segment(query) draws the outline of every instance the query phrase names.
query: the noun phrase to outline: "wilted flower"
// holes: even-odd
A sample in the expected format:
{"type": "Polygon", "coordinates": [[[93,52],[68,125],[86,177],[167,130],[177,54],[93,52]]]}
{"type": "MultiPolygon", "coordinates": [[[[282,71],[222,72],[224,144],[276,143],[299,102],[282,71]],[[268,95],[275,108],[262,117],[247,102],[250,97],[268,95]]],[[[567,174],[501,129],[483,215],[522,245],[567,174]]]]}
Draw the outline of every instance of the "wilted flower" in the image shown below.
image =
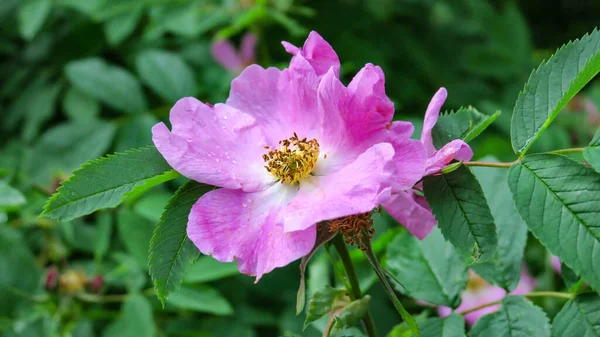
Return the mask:
{"type": "MultiPolygon", "coordinates": [[[[457,139],[443,146],[440,150],[436,150],[433,144],[432,135],[432,130],[438,119],[441,107],[447,97],[447,92],[445,88],[440,88],[436,93],[429,104],[425,114],[424,123],[421,137],[421,141],[425,148],[428,157],[425,168],[424,176],[437,174],[447,165],[453,160],[467,161],[471,159],[473,153],[469,146],[463,140],[457,139]]],[[[421,193],[418,193],[413,190],[408,190],[396,193],[384,204],[385,209],[409,231],[418,238],[422,239],[426,237],[437,223],[426,200],[421,193]]],[[[416,187],[422,187],[421,184],[416,187]]]]}
{"type": "MultiPolygon", "coordinates": [[[[470,274],[467,288],[462,294],[462,300],[460,306],[454,311],[460,312],[472,309],[482,305],[502,300],[506,295],[506,291],[502,288],[490,284],[470,269],[470,274]]],[[[533,291],[535,284],[535,280],[523,267],[519,282],[516,288],[509,293],[512,295],[523,295],[533,291]]],[[[493,305],[465,314],[464,316],[465,320],[469,325],[473,325],[483,315],[497,311],[501,305],[493,305]]],[[[447,307],[438,307],[438,314],[442,317],[448,316],[452,313],[452,309],[447,307]]]]}
{"type": "Polygon", "coordinates": [[[177,102],[170,112],[171,132],[163,122],[153,127],[153,138],[155,145],[172,167],[190,179],[221,187],[202,196],[193,207],[189,216],[188,235],[201,252],[223,262],[237,260],[239,271],[259,278],[275,268],[283,266],[309,253],[315,244],[316,226],[318,222],[371,211],[390,196],[391,192],[410,189],[423,176],[426,152],[420,142],[409,139],[413,129],[408,122],[392,122],[393,104],[385,95],[383,71],[378,67],[368,64],[358,73],[346,88],[338,79],[339,59],[329,44],[315,32],[311,32],[302,49],[284,42],[285,49],[294,55],[288,68],[283,70],[252,65],[233,81],[229,97],[225,104],[207,105],[193,98],[184,98],[177,102]]]}
{"type": "Polygon", "coordinates": [[[214,41],[211,46],[211,52],[214,59],[226,69],[235,74],[239,74],[245,67],[255,63],[255,57],[257,38],[255,34],[251,33],[246,33],[242,38],[242,39],[239,51],[235,49],[234,45],[229,40],[223,39],[214,41]]]}

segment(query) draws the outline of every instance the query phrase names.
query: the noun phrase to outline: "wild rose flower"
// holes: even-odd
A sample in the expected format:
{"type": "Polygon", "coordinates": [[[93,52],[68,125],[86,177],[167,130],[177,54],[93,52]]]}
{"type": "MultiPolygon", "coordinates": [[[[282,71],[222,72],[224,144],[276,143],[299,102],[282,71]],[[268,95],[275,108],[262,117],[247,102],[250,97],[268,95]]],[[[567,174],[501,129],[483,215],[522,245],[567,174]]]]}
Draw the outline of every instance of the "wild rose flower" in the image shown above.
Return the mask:
{"type": "MultiPolygon", "coordinates": [[[[423,127],[421,137],[421,142],[425,148],[428,157],[426,162],[424,175],[426,176],[440,173],[443,168],[455,159],[461,161],[467,161],[472,158],[473,153],[469,146],[463,140],[457,139],[443,146],[440,150],[436,150],[433,144],[432,135],[432,131],[439,117],[440,109],[447,97],[447,92],[445,88],[440,88],[436,93],[429,104],[425,114],[423,127]]],[[[384,208],[410,232],[418,238],[423,239],[428,235],[437,223],[426,200],[421,194],[417,194],[414,190],[407,190],[402,192],[396,193],[384,204],[384,208]]],[[[422,187],[422,184],[416,187],[422,187]]]]}
{"type": "Polygon", "coordinates": [[[190,238],[201,252],[223,262],[237,260],[239,270],[260,279],[262,275],[308,254],[315,244],[316,223],[371,211],[392,193],[410,189],[423,175],[425,164],[425,150],[420,142],[409,139],[413,129],[409,122],[391,122],[395,107],[385,94],[383,71],[378,67],[368,64],[358,73],[346,88],[338,79],[339,59],[329,44],[317,32],[312,32],[301,49],[284,42],[285,49],[294,55],[288,69],[264,68],[257,65],[248,66],[232,83],[229,97],[224,104],[209,105],[192,98],[182,98],[170,111],[171,132],[163,122],[153,127],[153,142],[171,166],[188,178],[222,188],[204,194],[194,205],[189,216],[187,231],[190,238]]]}
{"type": "MultiPolygon", "coordinates": [[[[470,270],[470,275],[466,290],[462,294],[462,302],[456,310],[458,312],[469,310],[482,305],[501,300],[506,296],[506,290],[497,286],[491,285],[486,281],[474,272],[470,270]]],[[[514,295],[523,295],[533,291],[535,284],[535,280],[523,267],[519,282],[516,288],[509,294],[514,295]]],[[[495,305],[480,309],[464,315],[465,321],[470,325],[474,325],[479,318],[486,314],[494,312],[498,310],[501,305],[495,305]]],[[[438,307],[438,313],[440,317],[447,317],[452,313],[452,309],[447,307],[438,307]]]]}
{"type": "Polygon", "coordinates": [[[255,34],[251,33],[246,33],[242,38],[239,52],[229,40],[224,39],[213,42],[211,46],[211,52],[214,59],[226,69],[235,74],[241,73],[245,67],[255,63],[255,57],[257,38],[255,34]]]}
{"type": "Polygon", "coordinates": [[[556,256],[551,256],[550,259],[551,264],[554,270],[559,274],[561,273],[562,269],[561,263],[560,259],[556,256]]]}

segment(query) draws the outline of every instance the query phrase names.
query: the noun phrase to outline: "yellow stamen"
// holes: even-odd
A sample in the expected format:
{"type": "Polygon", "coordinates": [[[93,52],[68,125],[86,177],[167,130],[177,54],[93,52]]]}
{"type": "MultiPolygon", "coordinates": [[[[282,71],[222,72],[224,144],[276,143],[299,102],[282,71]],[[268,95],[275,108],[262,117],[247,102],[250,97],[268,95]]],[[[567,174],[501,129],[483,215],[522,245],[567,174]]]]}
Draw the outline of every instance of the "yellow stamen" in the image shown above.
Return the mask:
{"type": "Polygon", "coordinates": [[[475,273],[471,271],[469,271],[469,277],[467,285],[467,289],[472,292],[475,292],[483,288],[488,285],[487,281],[486,281],[478,275],[475,273]]]}
{"type": "Polygon", "coordinates": [[[319,144],[316,139],[308,140],[304,138],[300,140],[295,132],[293,137],[280,141],[280,148],[269,150],[263,157],[267,171],[277,178],[283,183],[287,183],[294,184],[311,173],[315,166],[319,155],[319,144]]]}

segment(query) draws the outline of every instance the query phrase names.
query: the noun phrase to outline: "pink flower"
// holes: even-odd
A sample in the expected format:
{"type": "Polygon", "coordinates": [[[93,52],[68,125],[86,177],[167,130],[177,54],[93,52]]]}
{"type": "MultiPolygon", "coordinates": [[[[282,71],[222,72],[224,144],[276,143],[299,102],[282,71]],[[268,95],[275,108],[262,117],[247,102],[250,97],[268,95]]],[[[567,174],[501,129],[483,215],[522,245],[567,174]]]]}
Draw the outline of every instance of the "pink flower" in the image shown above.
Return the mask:
{"type": "Polygon", "coordinates": [[[187,234],[201,252],[223,262],[237,260],[239,270],[260,279],[262,275],[308,254],[315,244],[316,226],[318,222],[371,211],[393,192],[410,189],[423,175],[425,164],[425,151],[421,143],[409,139],[413,129],[408,122],[391,122],[395,107],[385,94],[383,71],[368,63],[345,88],[338,78],[339,61],[331,46],[315,32],[311,32],[302,49],[284,43],[286,49],[294,55],[288,68],[282,70],[251,65],[233,80],[229,97],[224,104],[207,105],[193,98],[183,98],[175,104],[170,113],[171,131],[162,122],[153,127],[153,142],[171,166],[188,178],[204,183],[221,187],[202,196],[193,207],[188,220],[187,234]]]}
{"type": "Polygon", "coordinates": [[[255,62],[255,56],[257,37],[252,33],[246,33],[243,37],[241,43],[240,49],[238,52],[229,40],[218,40],[212,43],[211,48],[211,52],[214,59],[226,69],[235,74],[239,74],[247,66],[255,62]]]}
{"type": "Polygon", "coordinates": [[[561,263],[559,258],[556,256],[551,256],[550,259],[551,264],[554,270],[559,274],[561,273],[562,269],[561,263]]]}
{"type": "MultiPolygon", "coordinates": [[[[462,293],[462,301],[460,305],[455,311],[459,313],[463,311],[469,310],[482,305],[501,300],[506,296],[506,291],[502,288],[490,284],[471,270],[470,275],[467,290],[462,293]]],[[[535,280],[527,271],[523,266],[518,286],[509,294],[514,295],[523,295],[533,291],[535,284],[535,280]]],[[[483,315],[497,311],[501,305],[495,305],[480,309],[464,315],[466,322],[470,325],[474,325],[479,318],[483,315]]],[[[440,317],[447,317],[452,313],[452,309],[447,307],[438,307],[438,313],[440,317]]]]}
{"type": "MultiPolygon", "coordinates": [[[[452,141],[444,146],[439,150],[435,149],[432,138],[432,130],[438,119],[441,107],[447,97],[447,92],[445,88],[440,88],[436,93],[429,104],[425,114],[424,123],[421,137],[421,141],[425,148],[428,157],[426,161],[424,176],[437,174],[454,159],[461,161],[467,161],[471,159],[473,153],[469,146],[462,140],[458,139],[452,141]]],[[[390,199],[384,203],[384,208],[411,233],[420,239],[424,239],[431,231],[437,223],[426,200],[421,194],[417,194],[414,190],[406,190],[398,193],[394,193],[390,199]]],[[[421,188],[422,184],[416,187],[421,188]]]]}

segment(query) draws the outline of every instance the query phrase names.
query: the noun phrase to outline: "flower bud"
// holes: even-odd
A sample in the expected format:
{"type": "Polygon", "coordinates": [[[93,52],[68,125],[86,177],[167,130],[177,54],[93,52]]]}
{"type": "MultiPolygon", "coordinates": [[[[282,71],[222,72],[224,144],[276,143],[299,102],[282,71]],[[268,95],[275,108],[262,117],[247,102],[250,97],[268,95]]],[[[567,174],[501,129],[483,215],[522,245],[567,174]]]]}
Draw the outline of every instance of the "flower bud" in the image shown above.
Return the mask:
{"type": "Polygon", "coordinates": [[[57,285],[58,281],[59,273],[58,269],[54,266],[51,266],[46,275],[45,286],[46,290],[50,291],[55,289],[57,285]]]}
{"type": "Polygon", "coordinates": [[[69,294],[74,294],[82,291],[87,283],[86,275],[82,271],[78,270],[68,270],[62,274],[59,279],[59,290],[64,293],[69,294]]]}

